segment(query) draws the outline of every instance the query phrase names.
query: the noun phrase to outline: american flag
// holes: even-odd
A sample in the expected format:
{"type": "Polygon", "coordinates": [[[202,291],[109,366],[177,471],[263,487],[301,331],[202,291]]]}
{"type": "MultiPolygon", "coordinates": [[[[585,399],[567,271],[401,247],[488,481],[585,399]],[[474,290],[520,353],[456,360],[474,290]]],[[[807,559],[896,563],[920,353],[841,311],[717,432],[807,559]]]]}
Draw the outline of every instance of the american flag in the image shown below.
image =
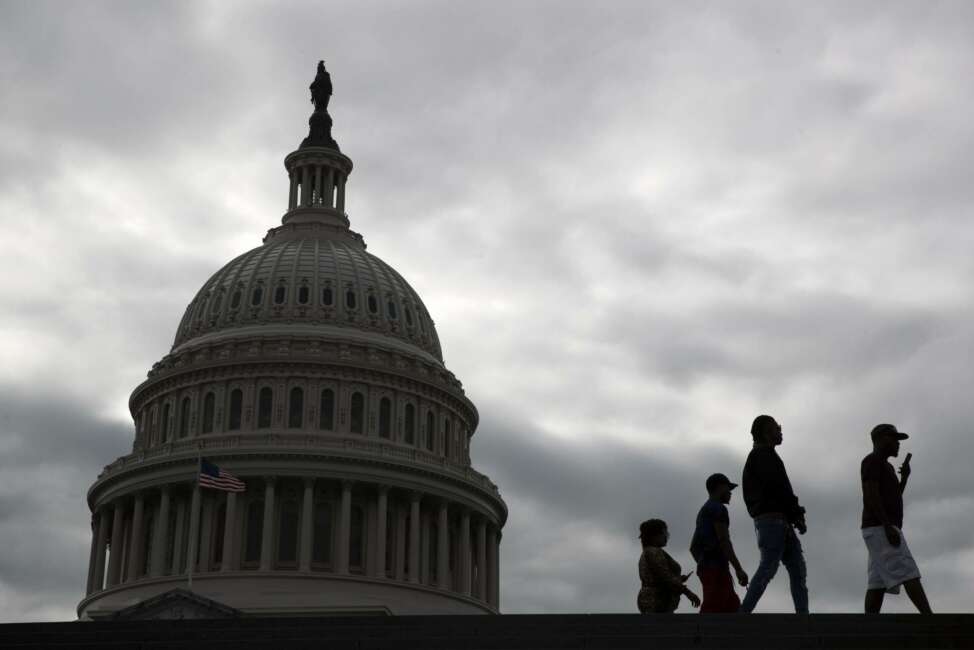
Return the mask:
{"type": "Polygon", "coordinates": [[[221,469],[215,464],[210,462],[204,458],[200,460],[199,481],[200,487],[207,487],[232,492],[241,492],[245,491],[245,483],[228,472],[221,469]]]}

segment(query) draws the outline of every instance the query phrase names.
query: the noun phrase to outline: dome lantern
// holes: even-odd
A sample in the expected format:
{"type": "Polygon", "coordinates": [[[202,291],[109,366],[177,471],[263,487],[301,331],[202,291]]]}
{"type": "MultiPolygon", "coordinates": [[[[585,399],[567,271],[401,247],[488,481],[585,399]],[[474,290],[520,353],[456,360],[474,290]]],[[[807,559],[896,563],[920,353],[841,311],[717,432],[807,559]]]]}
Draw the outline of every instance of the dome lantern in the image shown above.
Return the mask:
{"type": "Polygon", "coordinates": [[[282,220],[282,224],[301,223],[318,223],[347,228],[349,223],[345,210],[345,186],[353,165],[351,160],[340,152],[339,147],[331,135],[332,120],[326,108],[332,92],[330,77],[324,66],[324,62],[320,61],[315,79],[310,86],[314,111],[309,119],[309,134],[302,142],[300,147],[285,158],[285,167],[289,176],[289,188],[288,209],[282,220]]]}

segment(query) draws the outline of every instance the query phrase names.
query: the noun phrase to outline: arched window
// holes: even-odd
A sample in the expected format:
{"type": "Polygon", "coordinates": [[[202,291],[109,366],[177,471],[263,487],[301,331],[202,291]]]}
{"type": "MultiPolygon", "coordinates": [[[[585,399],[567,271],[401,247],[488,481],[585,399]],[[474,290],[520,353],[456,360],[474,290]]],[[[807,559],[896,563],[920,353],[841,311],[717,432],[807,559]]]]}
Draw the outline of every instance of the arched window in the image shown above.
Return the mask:
{"type": "Polygon", "coordinates": [[[412,310],[408,306],[405,310],[405,319],[408,326],[411,327],[413,326],[413,319],[412,310]]]}
{"type": "Polygon", "coordinates": [[[259,306],[262,301],[262,294],[263,290],[262,286],[258,286],[254,288],[252,295],[252,306],[259,306]]]}
{"type": "Polygon", "coordinates": [[[237,430],[241,429],[242,411],[243,393],[241,389],[233,389],[230,394],[228,425],[228,430],[237,430]]]}
{"type": "Polygon", "coordinates": [[[404,410],[404,440],[406,444],[413,445],[415,444],[415,429],[416,425],[415,416],[415,406],[411,403],[407,403],[404,410]]]}
{"type": "Polygon", "coordinates": [[[231,308],[235,309],[239,307],[241,299],[241,290],[237,288],[234,292],[231,297],[231,308]]]}
{"type": "Polygon", "coordinates": [[[279,520],[278,543],[278,562],[284,565],[290,565],[296,563],[297,559],[299,509],[297,501],[289,499],[282,502],[279,520]]]}
{"type": "Polygon", "coordinates": [[[364,434],[364,397],[362,393],[358,392],[354,392],[351,397],[350,414],[350,432],[356,434],[364,434]]]}
{"type": "Polygon", "coordinates": [[[253,500],[248,504],[246,514],[246,527],[244,543],[244,560],[245,564],[255,565],[260,562],[263,525],[264,500],[253,500]]]}
{"type": "Polygon", "coordinates": [[[334,430],[334,390],[327,388],[322,390],[320,398],[320,407],[319,428],[323,430],[334,430]]]}
{"type": "Polygon", "coordinates": [[[289,428],[301,428],[303,425],[303,389],[299,387],[293,387],[290,392],[288,424],[289,428]]]}
{"type": "Polygon", "coordinates": [[[353,289],[349,288],[346,292],[345,296],[346,306],[349,309],[356,309],[357,303],[356,295],[353,289]]]}
{"type": "Polygon", "coordinates": [[[280,305],[284,303],[286,299],[287,293],[287,288],[282,284],[275,287],[274,298],[274,304],[280,305]]]}
{"type": "Polygon", "coordinates": [[[376,297],[371,293],[369,293],[367,300],[369,312],[373,314],[378,313],[378,303],[376,297]]]}
{"type": "Polygon", "coordinates": [[[298,295],[298,302],[303,305],[309,302],[310,291],[307,285],[303,285],[299,288],[298,295]]]}
{"type": "Polygon", "coordinates": [[[397,310],[395,302],[390,298],[387,304],[387,309],[389,317],[394,320],[398,318],[397,314],[397,310]]]}
{"type": "Polygon", "coordinates": [[[216,514],[216,519],[213,523],[214,533],[212,537],[212,563],[214,570],[221,565],[223,558],[226,516],[226,503],[221,503],[217,509],[216,514]]]}
{"type": "Polygon", "coordinates": [[[435,419],[432,411],[428,411],[426,421],[426,447],[428,451],[433,452],[435,449],[435,419]]]}
{"type": "Polygon", "coordinates": [[[364,515],[362,507],[353,505],[351,509],[351,515],[350,519],[351,523],[349,534],[349,568],[359,572],[364,569],[364,542],[365,538],[364,529],[364,515]]]}
{"type": "Polygon", "coordinates": [[[168,441],[169,435],[170,405],[168,402],[163,405],[160,432],[160,438],[162,442],[168,441]]]}
{"type": "Polygon", "coordinates": [[[328,565],[331,561],[332,527],[332,512],[330,504],[325,502],[315,504],[314,515],[313,548],[312,561],[317,564],[328,565]]]}
{"type": "Polygon", "coordinates": [[[185,438],[189,433],[190,409],[191,401],[189,397],[184,397],[182,401],[180,412],[179,433],[179,438],[185,438]]]}
{"type": "Polygon", "coordinates": [[[207,392],[204,398],[203,414],[202,433],[212,433],[214,429],[215,396],[213,392],[207,392]]]}
{"type": "Polygon", "coordinates": [[[262,387],[259,393],[258,402],[258,420],[257,424],[258,428],[266,428],[271,426],[273,402],[273,390],[269,387],[262,387]]]}
{"type": "Polygon", "coordinates": [[[443,424],[443,438],[444,442],[443,453],[444,457],[449,457],[451,450],[451,422],[449,418],[445,418],[443,424]]]}
{"type": "Polygon", "coordinates": [[[391,401],[387,396],[380,399],[379,412],[379,436],[388,439],[391,435],[391,420],[392,416],[391,411],[391,401]]]}
{"type": "Polygon", "coordinates": [[[325,286],[322,290],[322,301],[323,305],[327,306],[331,306],[333,303],[333,294],[332,290],[330,286],[325,286]]]}
{"type": "Polygon", "coordinates": [[[223,289],[216,292],[211,304],[211,314],[217,314],[219,311],[222,304],[223,293],[223,289]]]}

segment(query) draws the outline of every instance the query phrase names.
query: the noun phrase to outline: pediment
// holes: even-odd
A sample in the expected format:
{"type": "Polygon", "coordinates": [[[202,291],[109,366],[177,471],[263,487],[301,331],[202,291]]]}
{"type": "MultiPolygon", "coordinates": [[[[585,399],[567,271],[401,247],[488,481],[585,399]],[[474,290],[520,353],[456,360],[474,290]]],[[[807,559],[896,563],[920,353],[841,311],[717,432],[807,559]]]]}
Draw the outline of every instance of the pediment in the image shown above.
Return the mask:
{"type": "Polygon", "coordinates": [[[164,620],[232,618],[240,616],[240,611],[185,589],[180,588],[168,591],[116,612],[111,616],[111,620],[164,620]]]}

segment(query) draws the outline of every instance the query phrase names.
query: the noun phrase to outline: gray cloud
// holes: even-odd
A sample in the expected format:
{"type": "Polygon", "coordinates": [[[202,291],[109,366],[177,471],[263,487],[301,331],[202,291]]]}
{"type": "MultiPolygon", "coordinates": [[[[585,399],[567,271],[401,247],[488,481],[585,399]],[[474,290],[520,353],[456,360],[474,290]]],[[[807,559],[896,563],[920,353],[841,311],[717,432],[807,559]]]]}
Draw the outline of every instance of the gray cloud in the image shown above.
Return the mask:
{"type": "MultiPolygon", "coordinates": [[[[907,531],[937,609],[970,609],[970,435],[972,245],[970,84],[972,6],[968,3],[611,3],[290,3],[285,10],[254,4],[75,5],[35,2],[0,6],[0,226],[0,299],[6,308],[0,323],[0,544],[0,599],[6,620],[70,618],[83,586],[88,539],[84,492],[100,468],[131,445],[126,396],[169,347],[184,307],[211,272],[254,245],[283,212],[286,189],[281,160],[304,137],[312,63],[325,57],[333,74],[335,136],[357,165],[348,189],[352,226],[420,292],[437,322],[447,361],[482,412],[472,458],[498,481],[512,509],[503,547],[503,603],[506,611],[634,611],[637,521],[656,513],[670,520],[681,562],[704,475],[713,468],[740,473],[752,416],[771,411],[785,424],[784,457],[811,519],[806,543],[813,608],[834,611],[859,609],[865,558],[858,532],[858,461],[868,448],[865,432],[880,419],[914,432],[915,473],[907,494],[907,531]]],[[[735,503],[732,527],[746,565],[757,562],[750,522],[735,503]]],[[[777,580],[761,607],[787,611],[786,581],[777,580]]]]}

